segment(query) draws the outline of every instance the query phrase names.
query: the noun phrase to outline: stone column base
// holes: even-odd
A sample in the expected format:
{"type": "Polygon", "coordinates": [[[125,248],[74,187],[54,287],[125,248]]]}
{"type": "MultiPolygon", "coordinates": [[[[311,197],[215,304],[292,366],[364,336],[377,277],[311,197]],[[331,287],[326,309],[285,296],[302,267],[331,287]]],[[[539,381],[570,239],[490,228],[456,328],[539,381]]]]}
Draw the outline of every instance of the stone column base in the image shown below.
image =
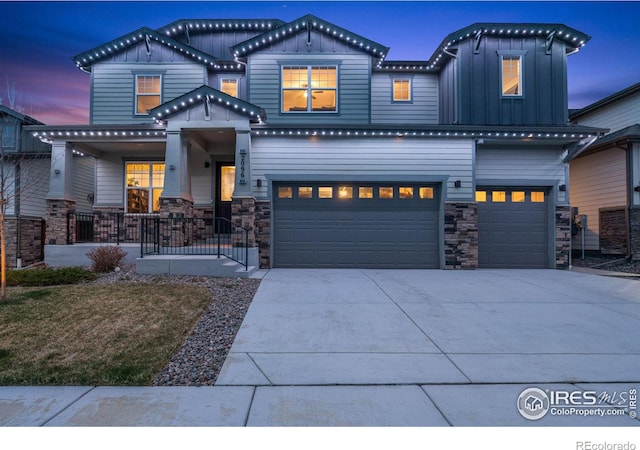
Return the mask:
{"type": "Polygon", "coordinates": [[[160,218],[160,245],[164,247],[177,247],[188,246],[192,244],[193,234],[193,203],[188,200],[180,198],[164,198],[160,197],[160,210],[159,214],[160,218]]]}
{"type": "Polygon", "coordinates": [[[448,203],[445,203],[445,214],[444,237],[445,269],[476,269],[478,266],[478,226],[477,203],[463,202],[448,203]]]}
{"type": "Polygon", "coordinates": [[[271,202],[267,200],[255,201],[255,235],[256,243],[259,248],[259,264],[260,268],[270,268],[270,235],[271,231],[270,226],[271,206],[271,202]]]}
{"type": "Polygon", "coordinates": [[[569,267],[571,248],[571,208],[568,206],[555,206],[555,269],[568,269],[569,267]]]}
{"type": "Polygon", "coordinates": [[[46,224],[46,243],[52,245],[58,245],[73,244],[75,237],[75,220],[76,202],[71,200],[55,199],[48,199],[46,202],[47,211],[45,216],[46,224]]]}
{"type": "Polygon", "coordinates": [[[640,207],[635,207],[630,208],[629,213],[629,232],[630,252],[633,260],[640,260],[640,207]]]}
{"type": "MultiPolygon", "coordinates": [[[[239,198],[232,198],[231,209],[232,219],[231,219],[235,226],[245,228],[249,230],[248,237],[248,247],[255,247],[256,245],[255,227],[256,217],[256,200],[252,197],[243,197],[239,198]]],[[[238,233],[234,233],[233,238],[234,242],[233,243],[234,246],[242,246],[243,238],[238,233]]]]}

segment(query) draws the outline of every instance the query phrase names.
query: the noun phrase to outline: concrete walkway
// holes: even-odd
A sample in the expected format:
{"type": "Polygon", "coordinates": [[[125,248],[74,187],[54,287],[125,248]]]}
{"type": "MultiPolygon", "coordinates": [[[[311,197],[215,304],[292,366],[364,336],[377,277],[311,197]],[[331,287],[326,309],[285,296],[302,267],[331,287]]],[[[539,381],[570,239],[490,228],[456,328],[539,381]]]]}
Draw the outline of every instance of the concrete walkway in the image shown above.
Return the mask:
{"type": "Polygon", "coordinates": [[[107,387],[0,387],[0,424],[40,426],[138,426],[478,426],[640,426],[628,396],[640,387],[640,281],[564,271],[540,270],[413,271],[401,270],[277,270],[272,270],[264,277],[215,386],[195,388],[107,387]],[[547,393],[568,392],[581,402],[571,415],[549,413],[539,420],[527,420],[516,408],[519,394],[533,386],[547,393]],[[602,416],[577,416],[576,409],[585,410],[592,392],[598,395],[597,408],[602,416]]]}

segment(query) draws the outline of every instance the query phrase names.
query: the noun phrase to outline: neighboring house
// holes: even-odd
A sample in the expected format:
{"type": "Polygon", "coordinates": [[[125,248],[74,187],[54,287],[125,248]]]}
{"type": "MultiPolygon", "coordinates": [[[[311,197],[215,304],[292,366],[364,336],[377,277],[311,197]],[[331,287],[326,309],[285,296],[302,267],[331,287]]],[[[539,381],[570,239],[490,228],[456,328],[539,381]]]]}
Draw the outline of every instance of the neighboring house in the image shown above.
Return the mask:
{"type": "MultiPolygon", "coordinates": [[[[599,128],[568,124],[567,93],[567,56],[577,52],[590,38],[585,34],[560,24],[475,24],[448,35],[427,60],[386,61],[389,48],[310,14],[288,23],[277,20],[179,20],[157,30],[141,28],[74,57],[79,69],[91,74],[90,125],[33,126],[30,131],[52,145],[51,180],[47,197],[47,243],[56,244],[85,240],[78,231],[91,226],[90,239],[97,242],[140,242],[151,253],[210,242],[224,232],[222,217],[248,229],[246,245],[258,253],[261,267],[567,268],[570,250],[570,208],[567,195],[568,165],[564,158],[604,132],[599,128]],[[91,222],[77,216],[68,222],[82,200],[72,192],[74,150],[95,158],[95,194],[91,222]]],[[[420,48],[415,57],[428,56],[420,48]]]]}
{"type": "MultiPolygon", "coordinates": [[[[570,119],[574,124],[607,128],[611,131],[599,138],[584,151],[573,155],[570,165],[570,193],[572,206],[578,208],[578,212],[587,216],[587,226],[585,236],[585,251],[631,256],[635,259],[640,259],[640,82],[570,114],[570,119]]],[[[574,237],[573,248],[582,250],[582,238],[579,234],[574,237]]]]}
{"type": "Polygon", "coordinates": [[[48,189],[48,173],[50,165],[51,147],[25,130],[25,126],[36,125],[43,123],[0,104],[0,162],[3,172],[0,178],[0,188],[3,192],[6,203],[5,214],[7,261],[8,267],[21,267],[43,260],[43,220],[46,210],[45,195],[48,189]]]}

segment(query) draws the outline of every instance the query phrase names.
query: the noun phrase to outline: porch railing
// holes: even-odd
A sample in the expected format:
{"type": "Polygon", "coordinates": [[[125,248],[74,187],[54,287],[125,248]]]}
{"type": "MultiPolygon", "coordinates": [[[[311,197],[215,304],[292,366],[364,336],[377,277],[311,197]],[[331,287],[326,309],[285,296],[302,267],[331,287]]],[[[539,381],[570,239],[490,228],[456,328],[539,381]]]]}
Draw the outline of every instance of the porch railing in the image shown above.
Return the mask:
{"type": "Polygon", "coordinates": [[[141,219],[145,217],[154,217],[157,215],[135,214],[127,214],[120,212],[97,212],[95,213],[69,213],[67,216],[67,243],[112,243],[116,244],[127,243],[138,243],[140,236],[140,229],[141,219]]]}
{"type": "Polygon", "coordinates": [[[248,270],[249,236],[249,230],[238,226],[228,219],[219,217],[206,219],[198,218],[177,218],[145,217],[141,219],[140,234],[140,252],[141,258],[150,255],[214,255],[218,257],[224,256],[244,266],[245,270],[248,270]]]}
{"type": "Polygon", "coordinates": [[[249,230],[238,226],[226,218],[215,217],[162,218],[155,214],[126,214],[119,212],[98,212],[94,213],[71,213],[67,215],[67,243],[110,243],[114,244],[129,243],[140,243],[140,257],[151,255],[207,255],[224,256],[243,265],[247,270],[248,266],[248,252],[249,230]]]}

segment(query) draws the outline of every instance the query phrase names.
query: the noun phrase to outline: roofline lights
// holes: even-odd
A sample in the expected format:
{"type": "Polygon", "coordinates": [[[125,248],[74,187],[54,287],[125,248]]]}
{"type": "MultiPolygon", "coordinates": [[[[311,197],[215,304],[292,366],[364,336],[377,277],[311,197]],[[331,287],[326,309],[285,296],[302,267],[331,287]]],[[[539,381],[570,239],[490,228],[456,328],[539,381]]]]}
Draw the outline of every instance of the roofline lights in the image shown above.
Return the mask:
{"type": "Polygon", "coordinates": [[[348,137],[354,136],[363,137],[429,137],[462,138],[534,139],[532,138],[547,139],[583,139],[583,138],[597,135],[597,133],[559,133],[529,132],[524,131],[516,132],[488,131],[442,131],[404,130],[376,130],[342,129],[285,129],[256,130],[252,130],[252,135],[269,137],[280,136],[303,136],[348,137]]]}

